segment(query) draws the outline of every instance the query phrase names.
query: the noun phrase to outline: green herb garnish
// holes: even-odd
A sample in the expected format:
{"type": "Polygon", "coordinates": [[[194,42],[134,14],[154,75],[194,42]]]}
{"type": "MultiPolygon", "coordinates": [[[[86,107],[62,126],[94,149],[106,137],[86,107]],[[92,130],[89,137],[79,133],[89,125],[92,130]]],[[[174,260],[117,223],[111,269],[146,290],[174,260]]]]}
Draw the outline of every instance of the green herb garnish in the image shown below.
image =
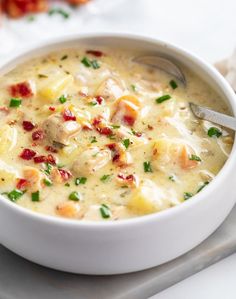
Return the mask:
{"type": "Polygon", "coordinates": [[[22,100],[20,99],[15,98],[11,98],[10,102],[9,107],[20,107],[22,102],[22,100]]]}
{"type": "Polygon", "coordinates": [[[168,177],[169,180],[173,182],[177,181],[176,180],[174,175],[172,175],[168,177]]]}
{"type": "Polygon", "coordinates": [[[171,96],[167,94],[168,95],[164,95],[160,97],[155,100],[157,104],[158,103],[159,104],[164,102],[165,101],[171,99],[171,96]]]}
{"type": "Polygon", "coordinates": [[[8,198],[12,201],[15,202],[24,194],[24,192],[20,190],[16,189],[12,190],[11,192],[7,193],[8,198]]]}
{"type": "Polygon", "coordinates": [[[30,22],[36,21],[35,20],[35,16],[33,15],[31,15],[27,17],[27,21],[30,22]]]}
{"type": "Polygon", "coordinates": [[[87,104],[90,106],[96,106],[98,103],[96,101],[92,101],[87,104]]]}
{"type": "Polygon", "coordinates": [[[43,74],[38,74],[38,77],[41,78],[48,78],[48,76],[43,74]]]}
{"type": "Polygon", "coordinates": [[[193,154],[189,157],[189,161],[190,160],[201,162],[201,158],[199,156],[193,154]]]}
{"type": "Polygon", "coordinates": [[[69,187],[70,187],[70,184],[69,183],[65,183],[64,186],[69,187]]]}
{"type": "Polygon", "coordinates": [[[52,186],[53,185],[52,181],[48,178],[45,178],[44,181],[43,181],[46,186],[52,186]]]}
{"type": "Polygon", "coordinates": [[[184,200],[187,200],[193,196],[193,193],[187,192],[185,192],[184,195],[184,200]]]}
{"type": "Polygon", "coordinates": [[[133,84],[131,84],[131,87],[132,91],[136,92],[137,90],[136,86],[133,84]]]}
{"type": "Polygon", "coordinates": [[[39,200],[39,191],[35,191],[37,192],[31,193],[31,200],[34,202],[38,202],[39,200]]]}
{"type": "Polygon", "coordinates": [[[80,194],[76,191],[75,191],[71,193],[70,192],[69,199],[75,201],[79,201],[80,199],[80,194]]]}
{"type": "Polygon", "coordinates": [[[102,204],[100,208],[100,212],[102,217],[103,218],[107,219],[105,218],[110,218],[111,214],[110,210],[108,206],[104,204],[102,204]]]}
{"type": "Polygon", "coordinates": [[[48,163],[45,163],[45,165],[46,169],[42,171],[46,174],[49,175],[50,175],[50,173],[52,169],[52,165],[48,163]]]}
{"type": "Polygon", "coordinates": [[[152,172],[151,162],[150,161],[146,161],[143,163],[144,171],[145,172],[152,172]]]}
{"type": "Polygon", "coordinates": [[[67,98],[63,95],[58,98],[60,99],[58,99],[61,104],[65,103],[67,100],[67,98]]]}
{"type": "Polygon", "coordinates": [[[172,89],[176,89],[178,86],[176,82],[177,81],[171,80],[169,83],[172,88],[172,89]]]}
{"type": "Polygon", "coordinates": [[[100,68],[100,66],[97,61],[98,60],[91,60],[85,56],[81,61],[81,63],[83,63],[85,67],[93,67],[91,68],[96,69],[100,68]]]}
{"type": "Polygon", "coordinates": [[[85,177],[79,177],[75,179],[75,185],[85,184],[87,182],[87,178],[85,177]]]}
{"type": "Polygon", "coordinates": [[[208,132],[208,136],[211,137],[215,137],[219,138],[222,134],[222,133],[219,129],[215,127],[210,127],[212,128],[209,128],[208,132]]]}
{"type": "Polygon", "coordinates": [[[128,149],[128,148],[130,144],[130,139],[124,139],[122,142],[126,149],[128,149]]]}
{"type": "Polygon", "coordinates": [[[109,181],[110,181],[112,175],[104,175],[100,178],[100,182],[101,181],[105,183],[109,181]]]}
{"type": "Polygon", "coordinates": [[[65,56],[62,56],[60,60],[62,61],[67,59],[68,57],[68,55],[63,55],[65,56]]]}
{"type": "Polygon", "coordinates": [[[91,136],[90,138],[90,142],[93,143],[94,143],[98,142],[96,138],[96,136],[91,136]]]}
{"type": "Polygon", "coordinates": [[[114,129],[119,129],[120,127],[120,125],[112,125],[111,127],[114,129]]]}
{"type": "Polygon", "coordinates": [[[199,193],[205,186],[209,184],[209,182],[207,181],[203,183],[198,189],[196,193],[199,193]]]}
{"type": "Polygon", "coordinates": [[[48,11],[48,15],[51,16],[57,14],[58,14],[65,18],[66,19],[68,19],[70,15],[69,13],[64,10],[60,8],[53,8],[48,11]]]}

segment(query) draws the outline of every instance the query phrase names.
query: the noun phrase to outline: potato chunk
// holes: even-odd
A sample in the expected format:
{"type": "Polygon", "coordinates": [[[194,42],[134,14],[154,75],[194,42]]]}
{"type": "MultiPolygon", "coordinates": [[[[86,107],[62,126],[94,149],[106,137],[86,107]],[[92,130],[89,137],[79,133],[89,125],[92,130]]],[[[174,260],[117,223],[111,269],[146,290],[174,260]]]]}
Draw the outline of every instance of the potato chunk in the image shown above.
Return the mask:
{"type": "Polygon", "coordinates": [[[74,79],[72,75],[67,75],[63,73],[57,73],[47,80],[43,86],[39,89],[39,93],[44,101],[50,103],[54,102],[62,95],[66,88],[74,82],[74,79]]]}
{"type": "Polygon", "coordinates": [[[78,158],[77,161],[75,161],[73,165],[72,170],[76,175],[86,175],[94,173],[106,165],[111,159],[111,154],[110,150],[102,149],[101,149],[97,147],[92,147],[87,150],[81,153],[78,158]]]}
{"type": "Polygon", "coordinates": [[[169,207],[170,206],[168,198],[160,188],[156,186],[156,184],[150,180],[144,180],[142,184],[136,189],[134,191],[127,205],[130,209],[139,214],[147,214],[152,213],[163,210],[169,207]]]}
{"type": "Polygon", "coordinates": [[[74,121],[64,121],[61,116],[57,114],[53,114],[46,119],[43,124],[43,130],[44,130],[47,137],[50,142],[51,143],[55,142],[60,143],[64,145],[68,145],[69,143],[70,138],[74,136],[76,134],[81,130],[81,126],[78,122],[74,121]]]}
{"type": "Polygon", "coordinates": [[[6,153],[11,151],[13,149],[17,142],[17,132],[16,128],[10,126],[6,124],[0,128],[0,154],[6,153]]]}
{"type": "Polygon", "coordinates": [[[0,160],[0,186],[4,185],[8,185],[12,183],[15,178],[16,180],[16,177],[19,177],[18,172],[15,168],[5,163],[4,161],[0,160]]]}

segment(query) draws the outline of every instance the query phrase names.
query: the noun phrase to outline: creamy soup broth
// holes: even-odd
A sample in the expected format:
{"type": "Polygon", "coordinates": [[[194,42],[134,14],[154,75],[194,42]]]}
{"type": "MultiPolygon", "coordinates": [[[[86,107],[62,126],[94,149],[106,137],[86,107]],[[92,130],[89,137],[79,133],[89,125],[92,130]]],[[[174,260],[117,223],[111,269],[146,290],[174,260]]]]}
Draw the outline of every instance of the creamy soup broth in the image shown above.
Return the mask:
{"type": "Polygon", "coordinates": [[[189,69],[182,68],[187,80],[186,88],[175,78],[162,71],[141,65],[131,61],[139,53],[105,48],[100,50],[83,48],[63,50],[40,57],[18,66],[13,70],[0,78],[0,123],[0,190],[3,195],[16,204],[39,213],[75,219],[103,221],[124,219],[161,211],[180,204],[196,194],[209,184],[224,164],[231,150],[233,141],[232,133],[209,122],[196,119],[190,111],[188,101],[211,107],[220,112],[229,113],[225,103],[214,91],[189,69]]]}

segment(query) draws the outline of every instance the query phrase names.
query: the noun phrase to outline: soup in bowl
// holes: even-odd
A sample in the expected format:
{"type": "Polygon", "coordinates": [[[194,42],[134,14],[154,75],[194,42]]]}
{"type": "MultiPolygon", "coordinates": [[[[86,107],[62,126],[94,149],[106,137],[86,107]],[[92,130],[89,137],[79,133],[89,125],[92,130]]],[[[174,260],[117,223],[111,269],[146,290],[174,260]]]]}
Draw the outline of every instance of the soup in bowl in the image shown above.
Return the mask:
{"type": "Polygon", "coordinates": [[[65,39],[35,47],[13,59],[1,68],[0,86],[1,90],[0,165],[0,227],[0,239],[2,244],[24,257],[43,265],[70,272],[92,274],[113,274],[130,272],[149,268],[170,260],[193,248],[213,232],[227,216],[235,201],[233,190],[233,172],[235,160],[232,132],[215,124],[195,118],[189,108],[189,102],[203,105],[227,114],[235,113],[234,93],[223,78],[209,65],[189,53],[163,42],[145,38],[129,36],[92,35],[65,39]],[[163,56],[178,65],[186,78],[186,85],[165,71],[137,63],[134,58],[149,54],[163,56]]]}

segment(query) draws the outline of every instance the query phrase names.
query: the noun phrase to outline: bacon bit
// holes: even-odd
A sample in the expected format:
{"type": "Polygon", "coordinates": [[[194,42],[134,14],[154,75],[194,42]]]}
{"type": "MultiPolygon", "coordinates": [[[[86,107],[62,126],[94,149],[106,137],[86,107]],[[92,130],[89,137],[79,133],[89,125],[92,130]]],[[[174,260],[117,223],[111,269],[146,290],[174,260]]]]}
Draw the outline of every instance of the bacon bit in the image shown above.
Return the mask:
{"type": "Polygon", "coordinates": [[[57,153],[58,151],[58,150],[51,146],[45,146],[45,150],[53,153],[57,153]]]}
{"type": "Polygon", "coordinates": [[[112,144],[107,144],[106,147],[108,147],[110,150],[115,151],[116,147],[116,143],[110,143],[112,144]]]}
{"type": "Polygon", "coordinates": [[[44,134],[42,130],[38,130],[32,133],[32,138],[35,142],[37,140],[38,141],[43,139],[44,138],[44,134]]]}
{"type": "Polygon", "coordinates": [[[55,157],[53,157],[50,153],[47,157],[47,162],[50,164],[55,165],[56,164],[56,160],[55,157]]]}
{"type": "Polygon", "coordinates": [[[58,169],[59,172],[61,177],[63,180],[63,181],[67,181],[68,180],[72,177],[72,173],[70,171],[62,169],[58,169]]]}
{"type": "Polygon", "coordinates": [[[118,162],[120,159],[120,154],[115,154],[112,159],[113,162],[118,162]]]}
{"type": "Polygon", "coordinates": [[[112,144],[107,144],[106,147],[108,147],[112,152],[112,161],[115,162],[119,160],[120,158],[119,148],[118,147],[116,143],[110,143],[112,144]]]}
{"type": "Polygon", "coordinates": [[[96,102],[100,105],[104,102],[104,98],[101,96],[96,96],[95,98],[96,102]]]}
{"type": "Polygon", "coordinates": [[[11,120],[6,123],[11,126],[16,124],[17,122],[17,120],[11,120]]]}
{"type": "Polygon", "coordinates": [[[123,117],[123,121],[126,125],[131,126],[133,126],[135,122],[135,118],[131,116],[128,115],[124,115],[123,117]]]}
{"type": "Polygon", "coordinates": [[[3,7],[6,12],[9,16],[14,18],[18,18],[28,13],[34,13],[41,12],[47,10],[48,6],[47,1],[45,0],[7,0],[3,1],[3,7]]]}
{"type": "Polygon", "coordinates": [[[136,132],[135,135],[137,137],[141,137],[142,135],[142,133],[140,132],[136,132]]]}
{"type": "Polygon", "coordinates": [[[20,157],[25,160],[31,160],[36,154],[36,152],[30,149],[27,149],[27,148],[23,150],[19,157],[20,157]]]}
{"type": "Polygon", "coordinates": [[[89,54],[94,55],[92,56],[100,57],[104,55],[104,53],[100,51],[96,50],[87,50],[86,53],[89,54]]]}
{"type": "Polygon", "coordinates": [[[84,130],[91,131],[92,130],[92,126],[88,125],[85,125],[81,128],[84,130]]]}
{"type": "Polygon", "coordinates": [[[56,108],[52,106],[51,105],[48,109],[51,111],[55,111],[56,108]]]}
{"type": "Polygon", "coordinates": [[[25,82],[18,83],[10,86],[10,93],[12,97],[16,97],[29,98],[33,96],[33,92],[31,87],[29,83],[30,82],[25,81],[25,82]]]}
{"type": "Polygon", "coordinates": [[[35,126],[32,122],[28,121],[23,121],[22,124],[24,130],[28,131],[32,131],[35,127],[35,126]]]}
{"type": "Polygon", "coordinates": [[[17,179],[17,181],[16,188],[20,190],[25,190],[29,182],[25,179],[21,178],[19,179],[17,179]]]}
{"type": "Polygon", "coordinates": [[[47,161],[47,157],[43,155],[39,156],[34,157],[34,163],[46,163],[47,161]]]}
{"type": "Polygon", "coordinates": [[[34,157],[34,163],[48,163],[54,165],[56,164],[56,161],[54,157],[50,154],[47,156],[43,155],[34,157]]]}
{"type": "Polygon", "coordinates": [[[122,174],[118,174],[117,176],[118,182],[122,183],[122,184],[124,183],[130,186],[130,187],[134,187],[137,186],[137,179],[133,174],[127,175],[122,174]]]}
{"type": "Polygon", "coordinates": [[[32,143],[31,146],[35,147],[35,146],[39,145],[36,143],[32,143]]]}
{"type": "Polygon", "coordinates": [[[113,132],[111,128],[110,128],[103,122],[102,121],[101,117],[100,117],[93,119],[93,125],[98,132],[103,135],[107,136],[112,135],[113,132]]]}
{"type": "Polygon", "coordinates": [[[155,129],[152,127],[154,126],[149,125],[148,124],[148,129],[151,130],[155,129]]]}
{"type": "Polygon", "coordinates": [[[65,109],[62,113],[62,115],[65,121],[76,121],[76,116],[72,114],[72,113],[69,109],[65,109]]]}

